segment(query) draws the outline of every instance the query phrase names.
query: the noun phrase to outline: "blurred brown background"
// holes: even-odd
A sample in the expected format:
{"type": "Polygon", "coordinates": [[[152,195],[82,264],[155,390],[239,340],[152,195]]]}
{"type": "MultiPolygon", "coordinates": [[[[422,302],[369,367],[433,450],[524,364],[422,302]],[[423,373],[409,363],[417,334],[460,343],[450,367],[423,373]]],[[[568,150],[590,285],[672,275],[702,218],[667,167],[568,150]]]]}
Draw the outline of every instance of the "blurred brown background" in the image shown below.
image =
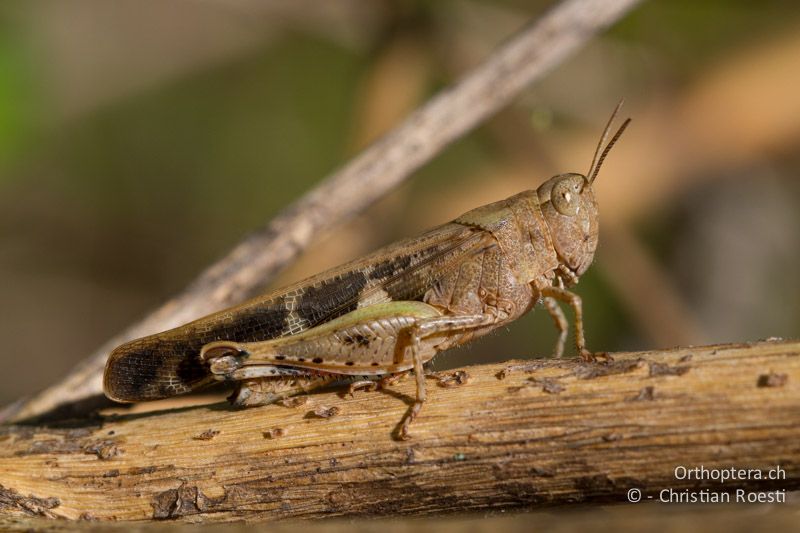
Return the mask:
{"type": "MultiPolygon", "coordinates": [[[[455,0],[439,1],[179,0],[6,0],[0,4],[0,356],[0,405],[55,381],[110,336],[177,291],[240,239],[461,73],[482,60],[491,49],[551,2],[455,0]]],[[[452,218],[469,209],[537,185],[555,172],[586,171],[604,122],[621,96],[634,122],[610,156],[597,182],[602,231],[596,262],[576,289],[584,297],[589,347],[596,350],[665,348],[678,344],[751,340],[773,336],[797,337],[800,330],[800,96],[800,13],[791,1],[746,2],[649,1],[556,70],[484,126],[447,150],[403,187],[354,222],[325,236],[275,284],[301,278],[452,218]]],[[[437,367],[480,361],[549,355],[556,336],[549,317],[541,310],[466,350],[439,356],[437,367]]]]}

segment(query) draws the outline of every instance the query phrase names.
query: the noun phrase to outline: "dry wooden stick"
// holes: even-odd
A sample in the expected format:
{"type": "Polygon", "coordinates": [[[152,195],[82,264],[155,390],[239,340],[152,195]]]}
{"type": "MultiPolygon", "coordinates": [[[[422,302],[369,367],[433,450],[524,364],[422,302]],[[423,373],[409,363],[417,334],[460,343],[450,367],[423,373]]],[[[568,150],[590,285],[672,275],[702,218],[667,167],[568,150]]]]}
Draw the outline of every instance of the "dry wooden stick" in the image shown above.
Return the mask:
{"type": "Polygon", "coordinates": [[[122,342],[176,326],[242,300],[261,287],[304,249],[318,232],[349,219],[392,189],[451,142],[509,103],[523,88],[547,72],[596,33],[620,17],[639,0],[566,0],[523,29],[456,84],[444,90],[391,131],[263,227],[247,237],[226,256],[210,267],[181,293],[106,343],[61,381],[26,401],[17,402],[0,413],[0,420],[18,420],[48,412],[65,403],[83,401],[102,393],[101,377],[105,360],[111,349],[122,342]]]}
{"type": "Polygon", "coordinates": [[[551,505],[585,501],[625,502],[630,488],[658,498],[664,489],[721,492],[797,489],[800,482],[800,342],[762,342],[615,355],[615,362],[588,364],[573,359],[518,362],[464,368],[470,378],[463,386],[437,387],[430,381],[428,402],[412,428],[414,439],[403,443],[389,437],[414,397],[413,379],[382,392],[361,392],[350,398],[334,391],[312,395],[298,407],[275,405],[239,410],[220,403],[190,408],[89,419],[68,429],[10,425],[0,430],[0,516],[35,515],[75,519],[87,516],[102,519],[260,520],[446,513],[551,505]],[[759,469],[766,478],[769,469],[782,468],[780,479],[731,479],[725,482],[676,474],[676,467],[701,468],[711,469],[759,469]]]}

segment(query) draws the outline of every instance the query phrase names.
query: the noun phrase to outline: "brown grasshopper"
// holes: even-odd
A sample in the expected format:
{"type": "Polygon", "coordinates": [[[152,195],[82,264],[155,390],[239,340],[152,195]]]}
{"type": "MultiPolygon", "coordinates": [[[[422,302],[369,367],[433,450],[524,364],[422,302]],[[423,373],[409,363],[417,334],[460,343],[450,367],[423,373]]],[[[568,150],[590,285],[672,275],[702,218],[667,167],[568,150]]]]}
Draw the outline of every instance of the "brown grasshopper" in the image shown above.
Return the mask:
{"type": "Polygon", "coordinates": [[[579,356],[588,360],[594,357],[585,347],[581,298],[568,290],[591,265],[598,240],[598,213],[592,185],[606,156],[629,123],[627,118],[603,149],[620,102],[606,125],[587,175],[572,173],[556,175],[537,188],[470,211],[449,223],[414,238],[399,241],[373,253],[300,282],[167,331],[122,344],[111,353],[104,372],[104,393],[114,401],[133,402],[158,399],[192,391],[215,381],[238,381],[239,387],[232,400],[239,405],[261,405],[340,381],[352,381],[351,390],[376,387],[413,371],[416,377],[417,399],[400,425],[400,437],[405,439],[426,398],[424,364],[441,351],[464,344],[520,317],[541,301],[560,331],[554,354],[561,357],[567,334],[567,321],[557,302],[567,303],[575,313],[575,341],[579,356]]]}

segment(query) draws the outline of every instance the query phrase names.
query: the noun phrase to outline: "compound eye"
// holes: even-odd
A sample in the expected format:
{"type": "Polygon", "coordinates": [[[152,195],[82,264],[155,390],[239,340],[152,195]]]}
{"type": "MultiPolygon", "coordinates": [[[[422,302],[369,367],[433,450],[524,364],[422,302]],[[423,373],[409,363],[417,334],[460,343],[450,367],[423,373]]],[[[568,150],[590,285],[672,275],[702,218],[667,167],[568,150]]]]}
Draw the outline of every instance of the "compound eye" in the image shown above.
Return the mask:
{"type": "Polygon", "coordinates": [[[580,201],[580,182],[570,177],[566,177],[555,183],[551,191],[551,203],[560,214],[567,216],[572,216],[577,213],[580,201]]]}

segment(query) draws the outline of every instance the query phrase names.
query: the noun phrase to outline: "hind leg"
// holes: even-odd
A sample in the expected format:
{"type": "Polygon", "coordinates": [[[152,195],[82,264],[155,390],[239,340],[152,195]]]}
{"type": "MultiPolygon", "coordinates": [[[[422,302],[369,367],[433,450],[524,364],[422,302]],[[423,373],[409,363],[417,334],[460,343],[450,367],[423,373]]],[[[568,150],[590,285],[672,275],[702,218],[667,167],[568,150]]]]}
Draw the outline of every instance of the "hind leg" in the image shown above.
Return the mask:
{"type": "Polygon", "coordinates": [[[483,314],[479,315],[463,315],[445,316],[420,320],[414,325],[405,330],[406,340],[406,347],[405,354],[410,356],[413,364],[416,386],[416,400],[402,421],[398,436],[402,441],[410,438],[409,427],[418,416],[427,397],[426,386],[426,377],[420,352],[420,346],[421,340],[432,335],[461,332],[465,330],[486,326],[494,323],[498,320],[496,314],[483,314]]]}

